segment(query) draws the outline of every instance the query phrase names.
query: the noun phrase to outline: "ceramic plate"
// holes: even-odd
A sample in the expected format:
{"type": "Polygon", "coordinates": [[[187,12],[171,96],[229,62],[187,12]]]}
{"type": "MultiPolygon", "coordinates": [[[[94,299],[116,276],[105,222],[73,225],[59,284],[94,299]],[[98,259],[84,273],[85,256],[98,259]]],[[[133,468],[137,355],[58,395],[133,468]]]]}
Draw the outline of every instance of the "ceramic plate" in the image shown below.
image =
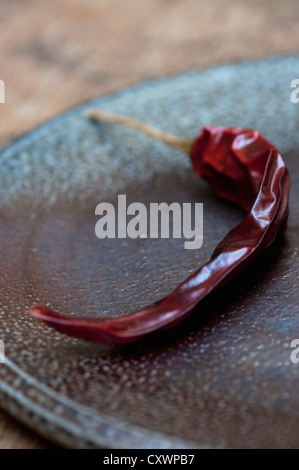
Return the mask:
{"type": "Polygon", "coordinates": [[[295,447],[299,445],[298,428],[299,424],[298,365],[291,362],[291,341],[299,336],[298,279],[298,252],[299,104],[292,103],[290,84],[298,72],[299,58],[290,56],[196,71],[146,84],[94,101],[45,124],[4,149],[0,156],[0,338],[5,342],[6,364],[0,364],[0,395],[2,408],[46,438],[68,447],[108,448],[268,447],[295,447]],[[82,111],[90,106],[131,115],[179,136],[193,138],[207,124],[256,128],[282,152],[289,167],[293,181],[289,225],[285,238],[229,286],[203,302],[189,319],[171,331],[152,336],[142,342],[122,348],[98,345],[71,338],[54,331],[28,314],[29,305],[43,304],[70,316],[116,317],[125,315],[165,295],[209,258],[215,245],[244,216],[239,209],[214,197],[205,183],[193,175],[189,161],[184,155],[125,127],[108,124],[95,125],[87,120],[82,111]],[[204,202],[204,243],[199,250],[185,250],[182,239],[98,239],[95,235],[95,206],[101,202],[117,203],[118,194],[125,194],[128,202],[204,202]]]}

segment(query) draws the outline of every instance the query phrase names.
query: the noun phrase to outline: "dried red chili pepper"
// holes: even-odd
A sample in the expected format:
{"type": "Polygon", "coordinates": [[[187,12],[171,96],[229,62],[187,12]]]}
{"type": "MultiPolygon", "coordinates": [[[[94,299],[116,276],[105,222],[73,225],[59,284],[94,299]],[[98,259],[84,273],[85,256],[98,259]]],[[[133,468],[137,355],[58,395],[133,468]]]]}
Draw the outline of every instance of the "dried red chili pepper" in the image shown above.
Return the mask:
{"type": "Polygon", "coordinates": [[[198,176],[207,179],[216,195],[237,204],[248,212],[245,218],[219,243],[208,262],[201,267],[166,297],[135,313],[124,317],[111,319],[107,318],[90,319],[70,318],[58,314],[45,307],[35,306],[31,308],[31,313],[59,331],[72,336],[102,343],[129,343],[135,341],[152,332],[172,327],[189,314],[203,298],[229,281],[257,257],[259,253],[271,245],[285,225],[288,215],[288,202],[290,183],[289,173],[283,160],[277,149],[262,137],[258,131],[247,129],[209,126],[204,128],[198,138],[193,141],[178,139],[168,134],[162,133],[131,118],[122,117],[95,110],[90,113],[90,118],[128,124],[140,129],[189,154],[195,171],[198,176]]]}

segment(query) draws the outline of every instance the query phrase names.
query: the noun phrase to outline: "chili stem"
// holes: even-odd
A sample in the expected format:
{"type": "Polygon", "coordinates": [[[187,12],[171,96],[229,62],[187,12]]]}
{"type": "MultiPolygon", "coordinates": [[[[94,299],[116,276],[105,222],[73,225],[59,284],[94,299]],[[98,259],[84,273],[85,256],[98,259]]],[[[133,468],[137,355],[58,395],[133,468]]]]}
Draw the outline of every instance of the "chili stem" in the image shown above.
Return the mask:
{"type": "Polygon", "coordinates": [[[91,109],[87,111],[87,116],[91,119],[97,121],[109,122],[114,123],[121,124],[137,129],[146,134],[152,137],[161,141],[166,144],[187,154],[191,155],[192,148],[195,140],[179,138],[168,133],[162,131],[135,118],[128,116],[117,114],[111,113],[103,110],[97,109],[91,109]]]}

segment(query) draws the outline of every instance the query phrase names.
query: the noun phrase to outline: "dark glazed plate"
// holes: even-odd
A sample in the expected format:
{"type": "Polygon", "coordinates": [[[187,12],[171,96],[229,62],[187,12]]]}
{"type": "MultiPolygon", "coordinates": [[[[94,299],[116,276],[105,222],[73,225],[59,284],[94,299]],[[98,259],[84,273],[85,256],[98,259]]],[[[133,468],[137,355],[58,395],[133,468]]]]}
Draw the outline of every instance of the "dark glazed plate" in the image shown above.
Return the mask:
{"type": "Polygon", "coordinates": [[[28,308],[33,303],[46,304],[62,313],[77,316],[122,316],[165,295],[209,257],[216,244],[243,216],[239,209],[215,199],[205,184],[193,175],[188,160],[180,153],[124,127],[92,124],[84,118],[82,107],[44,125],[6,148],[0,156],[0,337],[6,344],[6,365],[0,364],[0,387],[1,407],[44,436],[65,446],[76,447],[170,448],[189,447],[299,447],[299,423],[298,366],[290,361],[290,342],[299,336],[298,293],[298,253],[299,105],[290,101],[290,84],[298,71],[299,57],[284,57],[193,72],[136,87],[90,103],[111,111],[130,114],[180,136],[194,138],[204,124],[257,128],[280,149],[290,169],[293,182],[289,226],[284,240],[229,286],[203,303],[189,319],[171,332],[155,335],[143,342],[122,349],[75,340],[55,332],[29,315],[28,308]],[[95,237],[95,208],[101,201],[116,203],[118,194],[126,194],[128,202],[204,202],[204,244],[200,250],[184,250],[183,240],[100,240],[95,237]]]}

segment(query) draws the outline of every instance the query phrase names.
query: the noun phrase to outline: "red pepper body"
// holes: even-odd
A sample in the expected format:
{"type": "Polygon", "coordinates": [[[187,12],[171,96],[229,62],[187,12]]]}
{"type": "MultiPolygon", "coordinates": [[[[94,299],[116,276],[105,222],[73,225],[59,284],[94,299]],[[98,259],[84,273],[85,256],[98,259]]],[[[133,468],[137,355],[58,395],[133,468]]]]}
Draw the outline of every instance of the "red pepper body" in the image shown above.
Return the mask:
{"type": "Polygon", "coordinates": [[[214,251],[210,260],[201,267],[166,297],[139,311],[124,317],[111,319],[107,318],[89,319],[69,318],[54,312],[46,307],[37,306],[31,307],[31,313],[59,331],[75,337],[101,343],[121,344],[133,342],[155,331],[172,327],[192,312],[202,299],[234,277],[274,241],[285,224],[288,214],[288,203],[290,184],[290,177],[284,162],[277,149],[260,135],[258,131],[248,129],[208,126],[203,129],[193,146],[191,157],[194,170],[198,176],[207,179],[215,194],[240,206],[247,212],[246,216],[219,244],[214,251]]]}

